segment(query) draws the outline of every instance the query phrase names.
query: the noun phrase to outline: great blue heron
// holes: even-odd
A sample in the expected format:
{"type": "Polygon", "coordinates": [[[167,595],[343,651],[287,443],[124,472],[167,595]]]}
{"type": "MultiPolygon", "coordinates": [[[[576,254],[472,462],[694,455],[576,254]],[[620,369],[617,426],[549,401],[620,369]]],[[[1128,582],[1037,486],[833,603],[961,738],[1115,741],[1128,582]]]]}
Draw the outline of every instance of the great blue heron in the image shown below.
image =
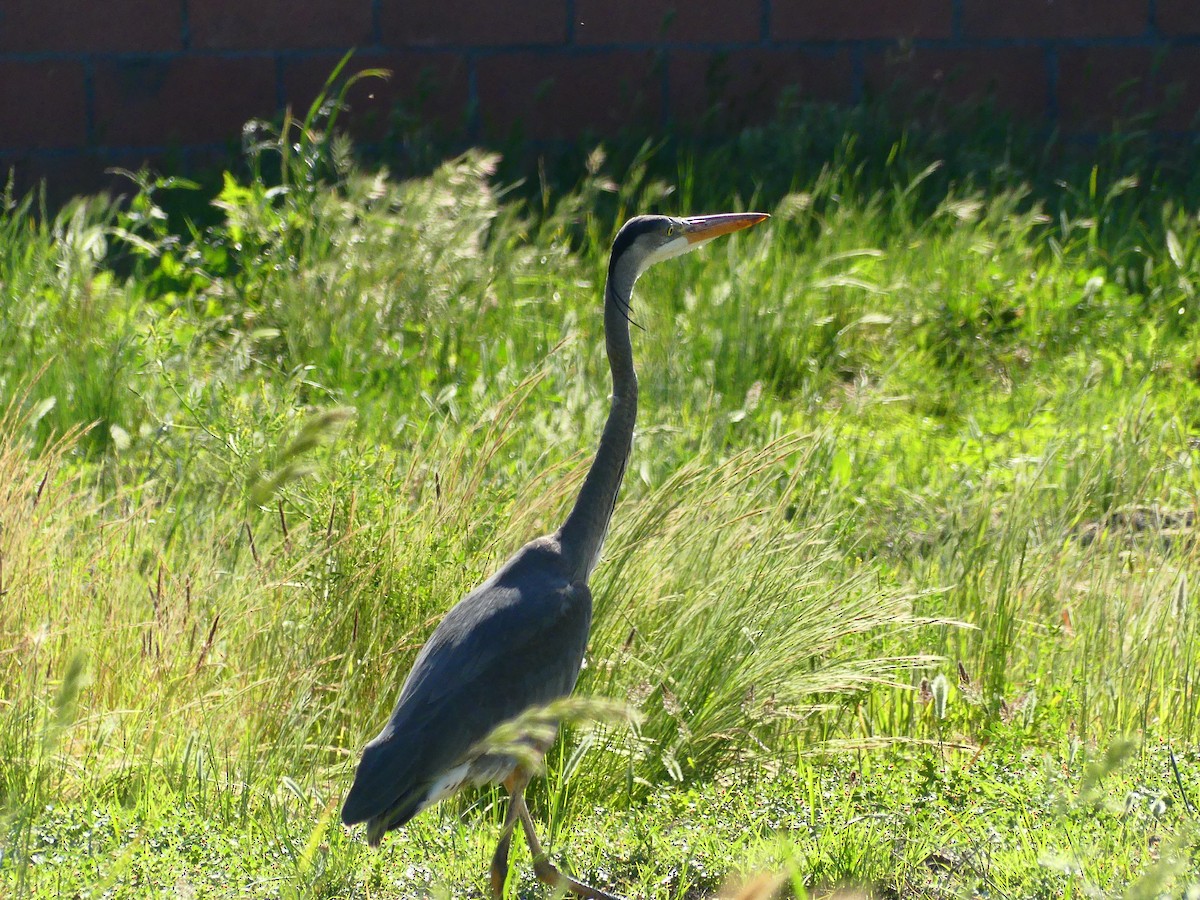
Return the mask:
{"type": "Polygon", "coordinates": [[[632,289],[639,276],[651,265],[699,247],[711,239],[762,222],[766,213],[741,213],[682,218],[642,215],[629,220],[616,235],[611,252],[604,298],[606,346],[613,384],[611,407],[594,460],[570,514],[559,530],[524,545],[489,579],[465,596],[447,613],[417,657],[386,727],[367,744],[341,814],[346,826],[366,821],[368,844],[377,847],[386,832],[404,825],[421,810],[465,786],[502,782],[510,793],[509,806],[490,870],[492,895],[501,898],[507,876],[509,843],[518,817],[522,823],[539,880],[594,900],[619,900],[561,873],[547,860],[522,794],[532,774],[511,756],[478,750],[478,744],[500,724],[572,692],[584,657],[593,608],[588,579],[598,561],[630,453],[636,416],[638,390],[628,326],[632,289]]]}

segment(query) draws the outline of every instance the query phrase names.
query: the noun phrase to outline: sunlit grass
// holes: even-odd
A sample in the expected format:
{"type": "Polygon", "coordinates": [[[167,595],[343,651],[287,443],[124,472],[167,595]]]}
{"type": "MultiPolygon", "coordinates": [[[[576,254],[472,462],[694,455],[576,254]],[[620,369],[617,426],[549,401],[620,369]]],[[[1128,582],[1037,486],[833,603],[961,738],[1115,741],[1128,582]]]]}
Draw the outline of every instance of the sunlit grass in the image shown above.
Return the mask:
{"type": "Polygon", "coordinates": [[[290,123],[294,162],[265,177],[281,141],[261,128],[245,175],[228,174],[215,195],[147,177],[126,207],[80,200],[54,216],[9,198],[0,226],[0,674],[0,884],[17,893],[399,896],[443,888],[480,895],[499,812],[489,791],[442,805],[371,856],[335,820],[359,748],[386,717],[407,667],[442,612],[527,539],[558,525],[583,475],[608,403],[599,303],[608,240],[631,211],[768,208],[772,222],[645,276],[634,299],[642,410],[626,485],[594,587],[596,616],[581,693],[615,699],[636,713],[633,724],[570,729],[531,798],[557,850],[595,882],[639,896],[698,896],[753,870],[785,872],[797,891],[840,883],[915,896],[985,889],[1012,896],[1182,892],[1200,799],[1195,516],[1197,192],[1119,144],[1097,150],[1098,169],[1064,160],[1057,187],[1045,156],[1018,169],[1008,147],[920,142],[851,111],[827,148],[802,128],[777,125],[670,165],[645,151],[619,166],[592,152],[570,185],[508,186],[493,154],[473,151],[420,178],[401,179],[355,164],[345,142],[290,123]],[[1109,746],[1122,748],[1102,774],[1084,772],[1109,746]],[[743,173],[764,172],[751,202],[743,173]]]}

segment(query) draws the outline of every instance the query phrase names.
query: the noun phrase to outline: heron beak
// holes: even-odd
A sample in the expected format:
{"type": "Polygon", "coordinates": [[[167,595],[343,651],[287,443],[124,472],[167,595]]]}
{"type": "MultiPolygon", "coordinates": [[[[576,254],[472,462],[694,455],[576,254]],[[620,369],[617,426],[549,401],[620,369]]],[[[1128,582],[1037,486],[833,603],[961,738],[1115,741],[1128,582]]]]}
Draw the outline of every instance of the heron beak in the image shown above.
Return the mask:
{"type": "Polygon", "coordinates": [[[685,235],[689,244],[704,242],[723,235],[752,226],[769,218],[769,214],[757,212],[748,213],[731,213],[692,217],[684,219],[685,235]]]}

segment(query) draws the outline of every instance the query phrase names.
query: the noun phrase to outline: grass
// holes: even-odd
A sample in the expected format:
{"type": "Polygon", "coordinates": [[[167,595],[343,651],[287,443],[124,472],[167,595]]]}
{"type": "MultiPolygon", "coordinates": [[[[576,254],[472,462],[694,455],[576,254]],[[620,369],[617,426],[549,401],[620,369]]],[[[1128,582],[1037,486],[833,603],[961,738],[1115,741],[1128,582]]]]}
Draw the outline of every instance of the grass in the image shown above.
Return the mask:
{"type": "MultiPolygon", "coordinates": [[[[582,694],[625,699],[640,715],[633,726],[576,724],[556,747],[531,800],[552,844],[585,878],[636,897],[707,897],[730,878],[779,871],[797,896],[838,886],[884,896],[1195,896],[1200,792],[1195,513],[1200,190],[1191,171],[1123,136],[1082,152],[1000,129],[900,128],[879,109],[811,110],[705,150],[642,146],[551,158],[537,184],[517,182],[518,159],[475,150],[405,179],[359,162],[314,108],[304,122],[251,129],[246,161],[212,185],[138,175],[128,204],[82,197],[56,212],[8,195],[0,224],[0,886],[11,896],[479,896],[502,808],[489,790],[441,804],[373,854],[335,815],[360,747],[386,717],[406,668],[442,612],[527,538],[556,526],[579,485],[607,407],[598,296],[610,235],[631,212],[768,208],[771,223],[646,275],[634,300],[643,404],[631,468],[594,588],[597,610],[582,694]]],[[[519,852],[511,896],[540,895],[519,852]]]]}

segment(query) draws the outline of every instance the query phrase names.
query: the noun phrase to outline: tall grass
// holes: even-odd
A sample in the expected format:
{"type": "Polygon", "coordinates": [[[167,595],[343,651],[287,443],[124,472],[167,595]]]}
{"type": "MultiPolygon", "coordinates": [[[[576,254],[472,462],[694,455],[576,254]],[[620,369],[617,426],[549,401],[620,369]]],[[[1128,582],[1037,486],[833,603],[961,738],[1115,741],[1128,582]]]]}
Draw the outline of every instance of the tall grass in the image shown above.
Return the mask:
{"type": "MultiPolygon", "coordinates": [[[[559,524],[583,475],[607,407],[598,297],[608,239],[622,215],[649,207],[715,210],[745,205],[722,181],[728,171],[766,170],[756,203],[776,213],[769,226],[647,275],[634,300],[644,404],[627,484],[594,589],[597,614],[581,691],[625,699],[642,714],[634,728],[568,734],[547,807],[623,806],[662,782],[700,783],[794,766],[810,747],[899,737],[970,745],[1008,727],[1041,741],[1132,731],[1186,742],[1198,738],[1194,512],[1196,198],[1185,183],[1168,202],[1157,169],[1131,180],[1140,161],[1122,147],[1102,171],[1062,162],[1066,189],[1047,187],[1051,160],[981,167],[904,134],[871,142],[887,129],[849,113],[832,150],[801,129],[774,126],[702,155],[588,153],[571,188],[545,180],[536,193],[500,180],[495,155],[475,150],[408,181],[359,166],[314,110],[304,122],[252,128],[247,173],[228,173],[211,196],[189,182],[140,176],[126,205],[80,200],[55,214],[9,198],[0,229],[0,591],[0,804],[17,858],[30,858],[34,823],[48,804],[153,804],[165,794],[225,822],[333,809],[361,743],[383,722],[407,667],[441,613],[524,541],[559,524]],[[920,684],[955,682],[944,721],[923,714],[920,684]],[[786,180],[767,161],[795,159],[786,180]]],[[[303,879],[323,866],[317,843],[288,851],[303,879]]]]}

